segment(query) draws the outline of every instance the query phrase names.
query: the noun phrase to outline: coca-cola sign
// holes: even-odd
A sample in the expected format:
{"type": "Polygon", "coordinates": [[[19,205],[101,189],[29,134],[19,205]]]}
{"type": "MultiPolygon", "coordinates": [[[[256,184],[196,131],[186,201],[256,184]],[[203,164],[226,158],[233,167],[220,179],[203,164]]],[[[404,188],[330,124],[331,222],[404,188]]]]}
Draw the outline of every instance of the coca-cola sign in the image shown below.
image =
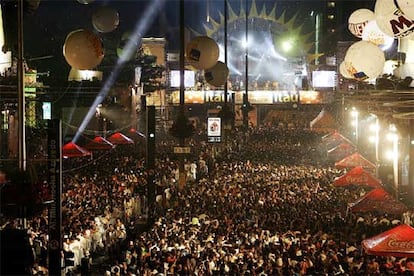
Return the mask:
{"type": "Polygon", "coordinates": [[[409,250],[414,250],[414,240],[406,241],[400,241],[396,239],[390,239],[388,242],[388,246],[391,248],[395,248],[409,250]]]}

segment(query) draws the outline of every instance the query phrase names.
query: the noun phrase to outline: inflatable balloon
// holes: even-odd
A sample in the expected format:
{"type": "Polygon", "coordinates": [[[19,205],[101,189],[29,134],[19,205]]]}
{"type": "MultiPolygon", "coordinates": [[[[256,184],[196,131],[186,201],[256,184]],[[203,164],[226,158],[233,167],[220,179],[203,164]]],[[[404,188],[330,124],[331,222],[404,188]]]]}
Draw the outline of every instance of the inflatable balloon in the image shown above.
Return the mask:
{"type": "Polygon", "coordinates": [[[363,30],[362,36],[362,40],[368,41],[374,44],[379,46],[382,50],[386,50],[387,49],[392,45],[394,41],[394,37],[389,36],[382,32],[379,28],[375,20],[370,20],[366,25],[363,30]]]}
{"type": "Polygon", "coordinates": [[[119,16],[118,12],[114,9],[108,6],[103,6],[98,8],[93,12],[92,17],[92,23],[95,30],[102,33],[106,33],[110,32],[114,30],[118,27],[119,23],[119,16]]]}
{"type": "Polygon", "coordinates": [[[398,7],[409,19],[414,20],[414,1],[410,0],[396,0],[396,3],[398,7]]]}
{"type": "Polygon", "coordinates": [[[344,61],[345,67],[347,71],[354,79],[362,81],[368,80],[366,81],[372,80],[379,76],[383,71],[384,66],[385,62],[385,56],[383,51],[376,45],[370,42],[364,41],[363,40],[357,42],[350,46],[346,53],[344,61]]]}
{"type": "Polygon", "coordinates": [[[100,64],[104,56],[104,52],[102,42],[99,36],[89,30],[79,29],[68,34],[65,40],[63,48],[63,54],[68,64],[77,69],[82,70],[88,70],[93,68],[100,64]]]}
{"type": "Polygon", "coordinates": [[[128,31],[124,33],[123,34],[119,43],[116,50],[117,54],[117,56],[125,61],[129,61],[136,57],[139,45],[140,44],[137,37],[136,39],[133,35],[133,32],[128,31]]]}
{"type": "Polygon", "coordinates": [[[217,63],[219,56],[219,48],[216,42],[212,38],[205,36],[200,36],[191,40],[186,46],[185,55],[186,53],[186,58],[189,64],[196,68],[201,70],[208,69],[212,67],[217,63]]]}
{"type": "Polygon", "coordinates": [[[216,87],[224,85],[226,83],[229,72],[229,70],[224,62],[218,61],[214,66],[206,70],[205,71],[204,76],[207,83],[216,87]]]}
{"type": "Polygon", "coordinates": [[[353,77],[354,76],[350,75],[345,66],[345,62],[344,61],[340,64],[339,69],[339,71],[342,76],[347,79],[353,79],[353,77]]]}
{"type": "Polygon", "coordinates": [[[355,11],[351,14],[348,20],[348,28],[351,33],[355,36],[359,38],[363,37],[362,36],[362,33],[365,26],[369,21],[373,20],[375,16],[373,11],[363,8],[355,11]]]}
{"type": "Polygon", "coordinates": [[[414,29],[414,25],[413,21],[408,18],[395,4],[394,0],[377,0],[375,4],[375,16],[377,24],[381,31],[383,31],[386,35],[399,38],[406,37],[413,35],[414,29]]]}
{"type": "Polygon", "coordinates": [[[76,1],[82,4],[85,4],[86,5],[91,3],[95,1],[96,0],[78,0],[76,1]]]}

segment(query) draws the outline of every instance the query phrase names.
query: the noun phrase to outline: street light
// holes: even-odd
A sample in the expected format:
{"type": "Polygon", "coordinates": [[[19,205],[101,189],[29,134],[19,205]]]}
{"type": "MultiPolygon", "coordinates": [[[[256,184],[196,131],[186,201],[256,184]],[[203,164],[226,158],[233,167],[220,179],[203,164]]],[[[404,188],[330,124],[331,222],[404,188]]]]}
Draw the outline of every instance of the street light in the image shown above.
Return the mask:
{"type": "Polygon", "coordinates": [[[358,109],[357,111],[355,107],[353,107],[351,111],[351,115],[353,119],[351,123],[354,127],[354,133],[356,146],[358,149],[358,141],[359,135],[358,131],[359,127],[359,114],[358,109]]]}
{"type": "Polygon", "coordinates": [[[399,149],[398,145],[399,141],[399,136],[396,129],[395,125],[390,125],[390,129],[389,127],[390,132],[386,135],[387,140],[388,140],[393,143],[392,144],[392,149],[391,149],[386,153],[386,157],[390,160],[392,161],[393,167],[393,183],[396,195],[398,195],[399,170],[399,149]]]}
{"type": "Polygon", "coordinates": [[[379,132],[380,130],[379,119],[377,116],[375,119],[375,122],[370,125],[369,128],[372,134],[374,135],[369,137],[369,141],[373,143],[375,146],[375,152],[376,176],[378,176],[378,165],[380,160],[379,159],[379,132]]]}

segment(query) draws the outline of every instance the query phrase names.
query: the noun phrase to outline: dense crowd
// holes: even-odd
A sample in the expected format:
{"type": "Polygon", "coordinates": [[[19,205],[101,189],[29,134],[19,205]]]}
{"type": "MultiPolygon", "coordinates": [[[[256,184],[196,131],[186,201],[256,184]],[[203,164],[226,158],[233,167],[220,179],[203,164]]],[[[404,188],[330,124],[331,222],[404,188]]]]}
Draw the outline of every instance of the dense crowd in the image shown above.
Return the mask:
{"type": "MultiPolygon", "coordinates": [[[[413,259],[365,255],[361,247],[361,241],[404,222],[410,223],[410,214],[404,217],[387,214],[356,214],[348,212],[347,204],[356,200],[367,191],[363,188],[344,189],[332,187],[333,180],[345,172],[332,167],[326,157],[326,151],[321,140],[321,134],[302,129],[290,129],[274,127],[258,127],[244,131],[236,130],[221,144],[209,144],[201,131],[188,141],[193,151],[183,159],[187,180],[184,186],[179,185],[180,158],[172,153],[175,142],[167,135],[160,134],[157,138],[155,181],[157,195],[155,205],[149,205],[147,197],[147,172],[145,168],[145,147],[142,142],[119,146],[108,152],[95,153],[93,158],[73,159],[65,160],[64,167],[63,217],[64,249],[73,261],[64,268],[68,275],[84,267],[97,256],[107,256],[109,263],[103,270],[107,275],[391,275],[414,275],[414,263],[413,259]],[[140,222],[150,222],[144,232],[138,228],[140,222]]],[[[34,271],[39,275],[45,273],[47,240],[47,211],[30,223],[35,262],[34,271]]]]}

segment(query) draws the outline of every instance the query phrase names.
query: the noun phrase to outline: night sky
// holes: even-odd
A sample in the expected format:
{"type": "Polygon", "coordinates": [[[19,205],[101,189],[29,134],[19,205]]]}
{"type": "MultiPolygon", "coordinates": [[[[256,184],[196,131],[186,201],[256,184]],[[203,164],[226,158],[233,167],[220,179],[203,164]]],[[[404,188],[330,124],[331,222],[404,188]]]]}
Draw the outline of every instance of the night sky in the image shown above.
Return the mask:
{"type": "MultiPolygon", "coordinates": [[[[57,74],[61,73],[66,76],[71,67],[65,62],[62,52],[62,47],[67,34],[77,29],[93,29],[91,17],[94,10],[101,5],[108,5],[119,11],[120,23],[117,29],[109,33],[100,34],[106,52],[105,57],[114,53],[122,36],[125,32],[133,29],[139,19],[143,17],[151,3],[156,1],[133,0],[123,1],[100,1],[96,0],[86,5],[74,0],[57,1],[53,0],[41,0],[39,7],[33,15],[26,15],[24,23],[24,52],[30,66],[35,67],[40,71],[53,71],[57,74]]],[[[165,37],[167,41],[167,49],[179,50],[179,0],[173,0],[159,1],[163,4],[158,8],[156,15],[148,25],[143,37],[165,37]]],[[[199,0],[185,0],[185,25],[197,31],[204,31],[203,26],[206,22],[207,10],[213,19],[219,20],[219,12],[223,13],[224,1],[214,0],[207,1],[199,0]]],[[[300,10],[305,13],[322,4],[323,1],[310,0],[306,1],[277,1],[277,13],[286,10],[288,14],[292,14],[300,10]]],[[[347,19],[351,12],[362,6],[372,8],[375,2],[371,0],[363,1],[350,1],[341,1],[345,3],[342,17],[347,19]]],[[[256,0],[259,13],[264,4],[270,10],[276,1],[267,0],[262,1],[256,0]]],[[[237,14],[244,1],[236,0],[230,0],[230,4],[237,14]]]]}

